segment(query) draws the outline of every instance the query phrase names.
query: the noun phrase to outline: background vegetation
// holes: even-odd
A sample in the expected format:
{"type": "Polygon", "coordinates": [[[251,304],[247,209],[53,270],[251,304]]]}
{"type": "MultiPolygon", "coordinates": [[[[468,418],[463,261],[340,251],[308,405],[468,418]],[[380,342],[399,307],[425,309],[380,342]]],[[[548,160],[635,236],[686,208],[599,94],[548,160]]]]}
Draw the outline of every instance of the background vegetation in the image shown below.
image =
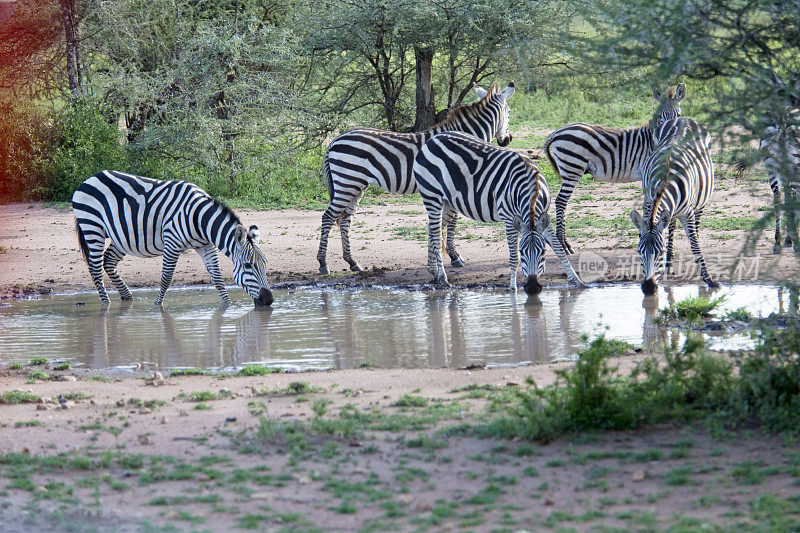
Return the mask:
{"type": "Polygon", "coordinates": [[[355,124],[407,131],[431,126],[439,110],[473,100],[472,83],[517,81],[512,120],[518,147],[540,146],[545,130],[578,120],[621,126],[646,122],[652,110],[651,86],[685,82],[689,89],[684,111],[715,130],[740,133],[735,146],[786,118],[785,107],[796,104],[800,8],[793,2],[679,1],[667,5],[649,0],[572,2],[560,0],[425,1],[193,0],[2,0],[0,4],[0,196],[4,202],[23,199],[68,200],[76,184],[103,168],[116,168],[154,177],[187,179],[236,204],[265,207],[316,206],[327,199],[319,178],[324,146],[337,131],[355,124]]]}

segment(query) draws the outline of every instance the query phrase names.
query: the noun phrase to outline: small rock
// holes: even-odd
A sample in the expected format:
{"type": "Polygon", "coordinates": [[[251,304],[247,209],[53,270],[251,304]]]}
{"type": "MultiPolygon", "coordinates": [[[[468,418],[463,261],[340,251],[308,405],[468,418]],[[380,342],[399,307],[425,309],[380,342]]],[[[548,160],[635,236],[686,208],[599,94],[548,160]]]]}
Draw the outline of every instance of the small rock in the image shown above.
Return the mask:
{"type": "Polygon", "coordinates": [[[46,403],[46,399],[42,397],[39,397],[36,403],[38,404],[42,404],[46,403]]]}
{"type": "Polygon", "coordinates": [[[157,371],[153,373],[153,379],[152,381],[155,386],[162,386],[166,385],[166,382],[161,372],[157,371]]]}
{"type": "Polygon", "coordinates": [[[138,442],[143,445],[147,445],[151,444],[151,442],[149,438],[149,435],[145,434],[141,434],[137,436],[138,442]]]}
{"type": "Polygon", "coordinates": [[[633,481],[638,482],[639,482],[643,481],[646,477],[646,472],[643,470],[638,470],[633,473],[632,477],[633,481]]]}
{"type": "Polygon", "coordinates": [[[60,381],[69,382],[76,382],[77,380],[78,379],[74,376],[70,375],[62,375],[64,376],[59,376],[58,380],[60,381]]]}
{"type": "Polygon", "coordinates": [[[407,504],[413,502],[413,496],[409,494],[404,494],[397,497],[397,498],[401,503],[405,503],[407,504]]]}
{"type": "Polygon", "coordinates": [[[48,410],[49,408],[46,404],[42,402],[43,403],[37,403],[36,408],[36,410],[42,411],[44,410],[48,410]]]}
{"type": "Polygon", "coordinates": [[[66,401],[63,403],[61,403],[61,409],[66,410],[74,407],[75,406],[75,402],[73,401],[66,401]]]}
{"type": "Polygon", "coordinates": [[[507,387],[518,387],[519,385],[519,383],[511,381],[507,381],[506,384],[507,387]]]}
{"type": "Polygon", "coordinates": [[[251,493],[250,498],[254,500],[272,500],[274,497],[272,493],[264,492],[251,493]]]}
{"type": "Polygon", "coordinates": [[[254,386],[251,386],[250,389],[252,394],[254,395],[258,395],[259,393],[258,389],[254,386]]]}
{"type": "Polygon", "coordinates": [[[426,501],[423,501],[416,504],[416,510],[420,512],[424,512],[428,511],[432,508],[431,507],[430,503],[426,501]]]}
{"type": "Polygon", "coordinates": [[[123,400],[119,400],[116,402],[116,406],[119,407],[124,407],[125,405],[125,401],[123,400]]]}
{"type": "Polygon", "coordinates": [[[167,520],[173,520],[177,519],[180,515],[177,511],[173,510],[168,512],[164,515],[167,520]]]}
{"type": "Polygon", "coordinates": [[[94,398],[91,398],[89,401],[91,405],[96,405],[97,402],[96,401],[94,398]]]}
{"type": "Polygon", "coordinates": [[[225,422],[228,423],[236,422],[237,420],[237,418],[232,416],[230,417],[226,417],[225,422]]]}
{"type": "Polygon", "coordinates": [[[153,413],[152,412],[152,410],[148,408],[143,408],[138,411],[139,414],[144,414],[144,415],[153,413]]]}
{"type": "Polygon", "coordinates": [[[182,409],[182,410],[179,411],[179,416],[182,417],[188,417],[189,415],[188,411],[182,409]]]}
{"type": "Polygon", "coordinates": [[[295,478],[299,483],[305,485],[310,484],[312,483],[312,479],[308,476],[303,475],[303,476],[296,475],[295,478]]]}
{"type": "Polygon", "coordinates": [[[44,486],[38,486],[35,488],[35,492],[38,493],[42,493],[47,492],[47,488],[44,486]]]}
{"type": "Polygon", "coordinates": [[[166,417],[161,417],[160,422],[160,424],[165,425],[167,424],[168,420],[166,417]]]}
{"type": "Polygon", "coordinates": [[[554,500],[550,498],[546,498],[544,502],[544,505],[547,506],[552,506],[556,503],[555,502],[554,500]]]}

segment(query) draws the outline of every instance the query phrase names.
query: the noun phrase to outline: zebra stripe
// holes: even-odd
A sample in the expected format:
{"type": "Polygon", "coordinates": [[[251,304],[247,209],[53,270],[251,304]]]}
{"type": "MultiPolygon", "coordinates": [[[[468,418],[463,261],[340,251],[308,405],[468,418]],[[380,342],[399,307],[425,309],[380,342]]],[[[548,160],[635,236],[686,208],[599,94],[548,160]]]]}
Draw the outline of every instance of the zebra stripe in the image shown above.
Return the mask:
{"type": "Polygon", "coordinates": [[[425,143],[414,161],[414,175],[428,214],[428,269],[437,283],[447,284],[440,247],[442,215],[449,208],[469,218],[484,222],[505,222],[509,250],[510,288],[516,291],[516,273],[519,263],[518,250],[521,250],[523,275],[527,277],[525,289],[529,294],[541,292],[538,276],[544,271],[545,242],[549,244],[561,261],[569,279],[580,286],[584,286],[567,259],[566,255],[551,226],[547,212],[550,202],[550,196],[544,177],[536,166],[526,157],[509,149],[498,148],[463,133],[450,132],[436,135],[425,143]]]}
{"type": "Polygon", "coordinates": [[[671,255],[675,221],[679,219],[685,230],[703,281],[711,288],[720,286],[709,275],[699,244],[698,232],[703,211],[712,194],[714,186],[714,168],[710,153],[710,137],[707,131],[695,121],[687,118],[677,118],[661,124],[654,132],[656,148],[643,165],[643,190],[644,196],[643,215],[632,209],[630,216],[640,235],[638,247],[643,270],[642,290],[646,294],[653,294],[656,289],[656,282],[667,267],[668,259],[671,255]],[[666,228],[670,229],[666,250],[663,236],[666,228]]]}
{"type": "MultiPolygon", "coordinates": [[[[800,109],[787,109],[784,124],[776,124],[765,129],[764,135],[760,142],[759,148],[772,192],[776,218],[774,252],[779,254],[782,248],[781,237],[781,209],[782,201],[781,194],[785,184],[781,176],[786,176],[786,183],[792,181],[791,177],[800,174],[800,109]]],[[[793,240],[788,234],[785,241],[786,245],[793,244],[793,240]]],[[[795,239],[794,245],[796,251],[800,251],[800,243],[795,239]]],[[[791,228],[787,228],[787,233],[791,232],[791,228]]]]}
{"type": "Polygon", "coordinates": [[[154,303],[160,305],[171,282],[176,263],[182,251],[194,248],[199,253],[224,304],[230,303],[219,267],[217,249],[232,259],[234,279],[254,300],[257,305],[270,305],[273,299],[266,276],[266,257],[257,245],[259,232],[255,225],[246,230],[234,212],[193,184],[182,181],[162,181],[114,171],[103,171],[84,181],[73,194],[72,204],[80,246],[91,276],[104,303],[110,302],[101,275],[105,270],[123,300],[132,300],[131,292],[118,273],[117,265],[125,255],[144,257],[164,256],[159,294],[154,303]],[[105,247],[106,239],[110,239],[109,247],[105,247]]]}
{"type": "MultiPolygon", "coordinates": [[[[329,145],[323,165],[323,169],[331,201],[322,217],[321,238],[317,257],[322,275],[329,273],[326,261],[329,231],[336,222],[340,227],[344,259],[354,272],[362,269],[351,255],[349,232],[352,216],[369,184],[373,184],[388,192],[396,194],[410,194],[418,191],[412,175],[414,158],[423,144],[435,134],[446,131],[463,131],[486,141],[496,137],[500,145],[505,146],[512,140],[509,131],[509,109],[507,101],[514,93],[514,83],[501,90],[495,83],[487,91],[478,87],[476,91],[480,100],[472,105],[459,107],[451,111],[445,120],[429,130],[418,133],[398,133],[373,129],[354,129],[339,136],[329,145]]],[[[447,213],[447,251],[454,266],[462,266],[463,262],[454,246],[455,213],[447,213]]]]}
{"type": "Polygon", "coordinates": [[[570,124],[554,131],[545,141],[544,150],[555,172],[560,175],[562,182],[556,201],[556,233],[567,253],[574,253],[565,236],[565,212],[567,204],[582,176],[587,173],[602,181],[619,182],[641,181],[642,176],[640,166],[653,151],[653,129],[660,124],[681,115],[680,103],[686,95],[683,83],[664,92],[654,87],[653,94],[659,105],[650,123],[638,127],[622,129],[583,123],[570,124]]]}

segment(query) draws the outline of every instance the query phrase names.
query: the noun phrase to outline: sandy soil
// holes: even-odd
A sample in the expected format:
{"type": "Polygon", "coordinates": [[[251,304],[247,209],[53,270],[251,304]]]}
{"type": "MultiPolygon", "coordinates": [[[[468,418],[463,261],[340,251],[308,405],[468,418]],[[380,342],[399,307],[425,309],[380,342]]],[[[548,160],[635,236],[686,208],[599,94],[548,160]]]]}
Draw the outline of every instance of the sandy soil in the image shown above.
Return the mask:
{"type": "MultiPolygon", "coordinates": [[[[723,433],[691,428],[663,428],[540,445],[464,436],[438,437],[434,430],[459,423],[457,419],[398,430],[372,429],[366,434],[308,438],[300,452],[291,432],[255,439],[264,423],[250,412],[263,402],[270,424],[303,423],[313,418],[313,401],[327,399],[332,415],[351,403],[358,412],[399,411],[393,404],[406,392],[449,401],[460,396],[450,391],[470,385],[516,386],[529,376],[540,386],[553,382],[558,364],[523,368],[483,370],[353,370],[246,378],[179,377],[157,388],[136,377],[100,382],[78,373],[76,381],[26,382],[33,367],[15,371],[0,367],[0,391],[25,390],[48,399],[73,391],[93,397],[59,409],[59,403],[3,405],[0,411],[0,454],[22,452],[25,457],[67,453],[96,461],[90,469],[17,466],[9,456],[0,455],[0,531],[65,530],[221,530],[225,528],[354,530],[363,526],[376,530],[537,529],[562,525],[582,530],[604,526],[628,529],[710,524],[725,531],[767,517],[754,514],[762,497],[787,498],[797,495],[796,445],[749,432],[723,433]],[[103,450],[190,462],[197,470],[186,478],[176,474],[153,480],[153,466],[97,465],[103,450]],[[210,410],[197,410],[186,394],[224,389],[234,392],[235,398],[210,402],[210,410]],[[299,379],[318,389],[305,401],[281,391],[299,379]],[[251,478],[239,482],[237,470],[271,472],[270,483],[251,478]],[[748,486],[740,473],[767,470],[748,486]],[[225,458],[216,470],[202,462],[211,455],[225,458]],[[151,410],[138,405],[154,398],[168,403],[151,410]],[[257,440],[257,453],[241,454],[242,447],[257,440]],[[655,448],[653,460],[631,458],[655,448]],[[366,489],[372,485],[384,492],[377,496],[366,489]],[[21,476],[33,483],[26,490],[21,476]],[[596,459],[578,460],[591,452],[596,459]]],[[[245,224],[258,224],[275,283],[372,284],[418,284],[427,282],[424,210],[419,203],[400,203],[364,205],[357,213],[352,234],[354,254],[366,271],[358,275],[345,271],[335,230],[327,259],[334,276],[320,277],[315,260],[321,212],[293,210],[239,213],[245,224]]],[[[31,294],[94,289],[77,247],[71,211],[34,204],[0,205],[0,296],[8,298],[31,294]]],[[[580,254],[591,251],[607,263],[601,283],[632,278],[638,260],[627,212],[641,203],[635,187],[599,183],[578,189],[568,209],[568,234],[577,254],[571,259],[581,274],[580,254]]],[[[727,267],[740,250],[747,231],[723,229],[725,219],[763,215],[772,203],[766,183],[723,178],[707,215],[722,225],[701,231],[702,246],[716,275],[729,282],[727,267]]],[[[455,286],[506,285],[508,255],[502,228],[468,222],[460,226],[458,246],[468,266],[447,271],[455,286]]],[[[774,255],[769,234],[757,241],[757,273],[750,262],[745,279],[783,278],[797,272],[792,254],[774,255]]],[[[130,286],[157,286],[161,261],[127,258],[119,269],[130,286]]],[[[178,264],[174,285],[206,284],[209,280],[198,254],[187,253],[178,264]]],[[[461,399],[464,418],[479,417],[485,405],[478,399],[461,399]]],[[[564,284],[560,265],[549,252],[546,282],[564,284]]],[[[689,257],[687,238],[678,236],[676,253],[689,257]]],[[[224,272],[230,276],[230,262],[221,260],[224,272]]],[[[699,281],[694,274],[673,279],[699,281]]],[[[634,363],[631,358],[619,360],[625,368],[634,363]]]]}
{"type": "MultiPolygon", "coordinates": [[[[366,271],[359,274],[349,272],[342,258],[337,229],[332,230],[327,263],[334,274],[328,278],[319,275],[316,258],[321,212],[300,210],[262,211],[239,211],[244,224],[258,224],[274,282],[357,284],[421,284],[431,280],[427,270],[426,219],[421,202],[407,202],[365,205],[357,211],[351,231],[352,253],[366,271]]],[[[48,208],[40,204],[0,204],[0,296],[84,290],[95,290],[78,248],[71,209],[48,208]]],[[[634,186],[595,182],[577,189],[568,208],[568,236],[576,252],[570,259],[580,275],[588,274],[580,255],[592,261],[605,260],[606,272],[596,281],[616,281],[633,279],[639,263],[635,248],[636,236],[627,215],[631,208],[641,209],[640,191],[634,186]]],[[[783,278],[797,271],[797,262],[787,250],[780,256],[772,254],[771,229],[760,238],[754,253],[748,253],[744,271],[731,273],[728,268],[739,254],[748,230],[702,229],[701,244],[712,274],[724,281],[783,278]]],[[[457,245],[467,265],[461,269],[447,268],[451,284],[457,285],[506,285],[508,273],[508,253],[503,228],[466,221],[458,228],[457,245]]],[[[737,181],[718,172],[718,188],[704,218],[724,227],[725,221],[745,217],[761,218],[771,206],[772,197],[767,184],[759,181],[737,181]]],[[[119,271],[130,287],[158,286],[161,268],[160,259],[124,258],[119,271]]],[[[208,284],[208,275],[198,255],[190,251],[179,261],[173,281],[175,285],[208,284]]],[[[675,242],[682,274],[672,276],[672,282],[698,282],[686,237],[681,231],[675,242]]],[[[548,251],[546,282],[564,283],[565,276],[552,251],[548,251]]],[[[224,275],[231,276],[231,263],[223,258],[221,262],[224,275]]]]}
{"type": "MultiPolygon", "coordinates": [[[[208,376],[167,377],[160,387],[134,377],[100,382],[79,374],[77,381],[25,382],[30,370],[8,371],[0,378],[0,390],[22,390],[48,399],[40,404],[3,405],[0,443],[0,531],[100,531],[222,530],[227,529],[353,531],[362,527],[373,530],[487,530],[506,527],[516,531],[533,531],[560,526],[586,530],[604,527],[657,530],[680,525],[729,531],[741,524],[770,523],[750,510],[776,500],[792,502],[797,495],[797,446],[777,438],[748,432],[666,427],[634,432],[620,432],[543,444],[437,433],[467,421],[478,422],[486,402],[456,391],[470,385],[516,389],[529,376],[539,387],[553,382],[558,365],[476,371],[430,370],[354,370],[222,379],[208,376]],[[394,418],[368,430],[303,433],[298,427],[315,424],[314,406],[327,401],[325,420],[335,420],[344,408],[368,417],[380,412],[394,418]],[[397,401],[405,394],[421,396],[444,410],[452,403],[455,414],[438,422],[423,422],[432,408],[398,408],[397,401]],[[198,410],[189,394],[224,391],[231,398],[204,402],[208,409],[198,410]],[[57,396],[81,393],[93,396],[60,408],[57,396]],[[26,457],[65,457],[63,464],[27,462],[26,457]],[[309,387],[302,396],[286,392],[300,379],[309,387]],[[148,409],[142,405],[155,400],[162,404],[148,409]]],[[[628,370],[635,360],[621,357],[613,363],[628,370]]]]}

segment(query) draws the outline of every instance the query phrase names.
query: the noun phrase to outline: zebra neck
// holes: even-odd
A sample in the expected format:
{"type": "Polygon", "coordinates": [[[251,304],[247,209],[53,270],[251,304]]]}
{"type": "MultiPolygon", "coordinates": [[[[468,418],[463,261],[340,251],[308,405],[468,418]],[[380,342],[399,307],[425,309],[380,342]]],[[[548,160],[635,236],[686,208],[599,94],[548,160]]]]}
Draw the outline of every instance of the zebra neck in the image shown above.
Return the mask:
{"type": "Polygon", "coordinates": [[[241,224],[238,218],[228,209],[218,204],[212,206],[199,216],[198,223],[198,233],[208,242],[215,245],[226,256],[230,257],[235,248],[235,229],[241,224]]]}

